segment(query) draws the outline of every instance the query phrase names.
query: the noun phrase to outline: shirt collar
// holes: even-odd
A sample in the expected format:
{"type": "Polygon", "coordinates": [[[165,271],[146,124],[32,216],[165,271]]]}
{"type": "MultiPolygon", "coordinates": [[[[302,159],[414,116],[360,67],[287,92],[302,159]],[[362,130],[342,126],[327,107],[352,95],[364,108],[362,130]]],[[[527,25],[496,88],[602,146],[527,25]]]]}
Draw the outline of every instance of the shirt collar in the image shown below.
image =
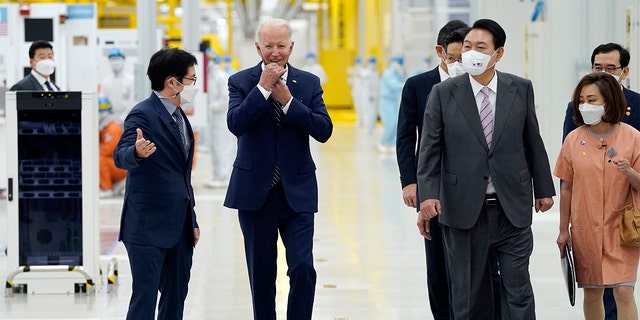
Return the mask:
{"type": "Polygon", "coordinates": [[[451,78],[449,74],[446,72],[445,71],[439,63],[438,68],[438,69],[441,81],[443,81],[447,79],[451,78]]]}
{"type": "Polygon", "coordinates": [[[46,78],[39,74],[34,70],[31,70],[31,73],[35,78],[42,86],[43,88],[47,88],[46,87],[44,83],[47,81],[49,81],[53,86],[53,83],[46,78]]]}
{"type": "MultiPolygon", "coordinates": [[[[469,74],[468,77],[469,75],[470,82],[474,96],[476,96],[484,86],[477,81],[469,74]]],[[[495,70],[494,71],[494,75],[491,81],[485,86],[487,87],[493,92],[497,94],[497,74],[495,70]]]]}
{"type": "Polygon", "coordinates": [[[160,92],[153,90],[153,91],[160,100],[167,111],[168,113],[172,115],[178,107],[175,105],[160,93],[160,92]]]}

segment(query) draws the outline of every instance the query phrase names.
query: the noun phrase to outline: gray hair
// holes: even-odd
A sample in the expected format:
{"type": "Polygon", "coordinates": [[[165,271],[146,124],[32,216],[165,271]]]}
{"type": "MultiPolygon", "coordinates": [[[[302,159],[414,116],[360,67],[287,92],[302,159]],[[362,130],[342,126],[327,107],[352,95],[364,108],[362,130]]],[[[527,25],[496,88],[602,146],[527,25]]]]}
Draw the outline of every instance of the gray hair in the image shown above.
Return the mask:
{"type": "Polygon", "coordinates": [[[259,44],[260,37],[260,33],[263,27],[269,26],[270,27],[286,27],[288,31],[289,38],[289,42],[293,41],[292,40],[292,36],[293,32],[291,27],[288,21],[283,19],[273,18],[265,20],[261,22],[256,31],[255,38],[255,44],[259,44]]]}

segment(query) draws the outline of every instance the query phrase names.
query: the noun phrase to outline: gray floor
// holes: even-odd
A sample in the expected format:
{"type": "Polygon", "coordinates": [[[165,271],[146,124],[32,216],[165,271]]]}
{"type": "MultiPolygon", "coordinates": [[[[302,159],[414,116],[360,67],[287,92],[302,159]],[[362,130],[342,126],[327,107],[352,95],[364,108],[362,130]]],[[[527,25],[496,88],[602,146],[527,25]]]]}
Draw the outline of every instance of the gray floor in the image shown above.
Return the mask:
{"type": "MultiPolygon", "coordinates": [[[[431,319],[425,285],[425,263],[423,242],[415,225],[416,213],[402,203],[395,155],[377,153],[375,139],[348,124],[337,123],[331,140],[325,145],[313,145],[320,184],[320,211],[316,217],[315,256],[318,275],[314,319],[333,320],[362,319],[431,319]]],[[[197,196],[197,211],[203,237],[195,252],[190,291],[186,302],[185,319],[252,319],[252,314],[242,241],[235,212],[222,206],[224,191],[203,188],[203,182],[211,176],[207,152],[199,152],[194,177],[197,196]]],[[[131,282],[125,250],[119,242],[100,260],[104,271],[111,256],[119,260],[119,284],[109,293],[104,285],[92,296],[80,294],[26,294],[0,298],[0,319],[124,319],[131,290],[131,282]]],[[[530,268],[536,299],[538,319],[582,319],[582,291],[578,290],[576,307],[569,305],[560,270],[559,255],[555,242],[558,228],[557,197],[556,206],[550,212],[534,215],[535,246],[530,268]]],[[[101,200],[100,213],[102,241],[109,244],[117,232],[121,199],[101,200]]],[[[277,307],[279,319],[285,319],[286,296],[288,291],[285,261],[280,259],[279,268],[277,307]]],[[[7,273],[7,258],[0,254],[0,276],[4,283],[7,273]]],[[[6,208],[0,205],[0,226],[6,226],[6,208]]],[[[6,243],[6,227],[0,227],[0,244],[6,243]]]]}

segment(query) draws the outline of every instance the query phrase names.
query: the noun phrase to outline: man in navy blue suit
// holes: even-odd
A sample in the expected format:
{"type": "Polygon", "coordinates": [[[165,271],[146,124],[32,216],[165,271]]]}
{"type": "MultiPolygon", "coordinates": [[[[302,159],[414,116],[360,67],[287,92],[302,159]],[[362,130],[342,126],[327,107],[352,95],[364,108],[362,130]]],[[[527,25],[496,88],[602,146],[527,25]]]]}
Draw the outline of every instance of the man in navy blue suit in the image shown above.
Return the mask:
{"type": "Polygon", "coordinates": [[[193,249],[199,240],[200,232],[196,219],[193,189],[191,183],[191,172],[194,148],[194,138],[191,126],[180,105],[192,101],[197,92],[195,67],[197,59],[188,52],[174,48],[163,48],[151,57],[147,72],[153,91],[149,97],[136,105],[127,116],[124,123],[124,131],[114,153],[115,164],[122,169],[128,170],[120,228],[120,238],[127,250],[133,279],[132,292],[127,319],[144,320],[154,320],[158,290],[161,294],[158,309],[158,319],[182,319],[192,262],[193,249]]]}
{"type": "MultiPolygon", "coordinates": [[[[627,106],[622,121],[640,130],[640,94],[622,86],[622,82],[628,77],[629,69],[630,53],[620,45],[615,43],[602,44],[595,48],[591,56],[592,72],[607,72],[614,76],[621,85],[626,100],[627,106]]],[[[604,290],[605,320],[617,320],[617,310],[615,300],[613,294],[613,289],[609,288],[604,290]]],[[[566,111],[563,128],[563,141],[568,134],[577,127],[573,119],[573,109],[570,101],[566,111]]]]}
{"type": "Polygon", "coordinates": [[[276,319],[275,311],[277,239],[279,233],[285,248],[290,284],[287,313],[287,319],[311,319],[315,291],[316,277],[312,254],[314,227],[314,215],[318,208],[318,195],[315,171],[316,167],[310,152],[309,136],[320,142],[326,142],[332,134],[333,126],[322,98],[323,92],[318,77],[293,67],[287,62],[294,46],[291,27],[287,21],[280,19],[271,19],[261,23],[257,30],[255,46],[262,61],[255,66],[236,73],[229,78],[229,108],[227,116],[228,128],[238,139],[238,149],[224,204],[226,207],[238,209],[240,226],[243,232],[246,258],[253,301],[254,316],[255,320],[276,319]]]}

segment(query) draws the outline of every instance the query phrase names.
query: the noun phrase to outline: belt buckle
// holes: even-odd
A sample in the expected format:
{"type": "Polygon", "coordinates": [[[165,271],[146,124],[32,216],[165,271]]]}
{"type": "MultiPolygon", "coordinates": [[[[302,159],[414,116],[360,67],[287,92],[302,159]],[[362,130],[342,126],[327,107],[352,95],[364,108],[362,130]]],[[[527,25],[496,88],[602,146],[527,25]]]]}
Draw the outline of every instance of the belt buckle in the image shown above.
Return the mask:
{"type": "Polygon", "coordinates": [[[492,205],[490,206],[496,205],[498,204],[498,200],[496,196],[494,195],[488,195],[485,199],[484,201],[485,205],[492,205]]]}

